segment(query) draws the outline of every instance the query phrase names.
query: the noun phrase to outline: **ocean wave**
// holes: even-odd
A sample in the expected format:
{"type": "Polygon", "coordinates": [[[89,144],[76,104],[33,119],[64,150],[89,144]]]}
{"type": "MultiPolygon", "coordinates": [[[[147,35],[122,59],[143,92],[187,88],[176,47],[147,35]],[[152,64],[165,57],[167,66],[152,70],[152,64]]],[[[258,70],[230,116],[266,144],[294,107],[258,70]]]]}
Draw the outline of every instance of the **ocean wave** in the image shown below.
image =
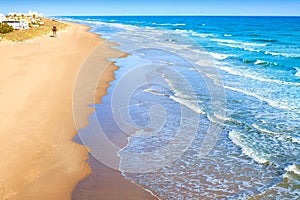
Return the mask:
{"type": "MultiPolygon", "coordinates": [[[[291,109],[290,106],[285,104],[281,103],[283,101],[278,102],[265,98],[255,93],[254,93],[241,89],[228,86],[224,86],[225,89],[227,89],[238,92],[245,94],[249,96],[255,97],[256,98],[269,104],[270,106],[282,109],[289,110],[291,109]]],[[[293,108],[292,110],[294,110],[293,108]]]]}
{"type": "Polygon", "coordinates": [[[211,41],[222,43],[236,44],[240,44],[242,43],[234,40],[224,39],[211,39],[211,41]]]}
{"type": "Polygon", "coordinates": [[[256,60],[254,63],[255,65],[268,66],[273,64],[270,62],[265,61],[261,60],[256,60]]]}
{"type": "Polygon", "coordinates": [[[162,74],[162,76],[168,84],[173,91],[174,95],[170,95],[169,98],[180,104],[185,106],[193,111],[198,114],[205,114],[205,112],[203,108],[201,108],[199,104],[200,100],[199,100],[193,95],[192,91],[186,91],[184,92],[179,90],[176,86],[176,81],[168,78],[165,74],[162,74]],[[186,92],[188,93],[185,93],[186,92]]]}
{"type": "Polygon", "coordinates": [[[257,162],[260,163],[264,164],[269,163],[269,159],[268,161],[265,157],[267,156],[264,156],[257,151],[253,148],[247,145],[244,140],[241,133],[235,130],[233,130],[229,132],[229,137],[233,143],[240,147],[241,147],[242,151],[245,155],[247,155],[257,162]]]}
{"type": "Polygon", "coordinates": [[[176,23],[178,24],[173,24],[173,26],[186,26],[186,24],[184,23],[176,23]]]}
{"type": "Polygon", "coordinates": [[[226,123],[237,124],[242,124],[242,123],[227,116],[226,115],[225,113],[215,113],[211,114],[208,114],[207,116],[210,121],[214,123],[218,123],[219,124],[224,125],[225,121],[226,123]]]}
{"type": "Polygon", "coordinates": [[[261,132],[267,133],[270,134],[276,134],[276,133],[263,128],[256,124],[252,124],[253,127],[261,132]]]}
{"type": "Polygon", "coordinates": [[[159,96],[170,96],[170,94],[167,94],[161,93],[151,88],[148,88],[143,91],[144,92],[145,92],[159,96]]]}
{"type": "Polygon", "coordinates": [[[213,34],[207,34],[201,33],[197,33],[193,31],[192,32],[193,37],[194,36],[198,36],[202,38],[212,37],[216,36],[213,34]]]}
{"type": "Polygon", "coordinates": [[[264,44],[255,43],[245,42],[240,43],[246,46],[259,46],[260,47],[267,46],[267,44],[263,43],[264,44]]]}
{"type": "Polygon", "coordinates": [[[267,54],[275,56],[280,56],[282,54],[280,53],[275,52],[265,51],[265,54],[267,54]]]}
{"type": "MultiPolygon", "coordinates": [[[[284,169],[286,172],[283,176],[283,178],[288,179],[292,181],[298,185],[300,184],[300,168],[299,164],[294,163],[292,164],[291,164],[284,168],[284,169]]],[[[299,193],[297,195],[299,198],[299,193]]]]}
{"type": "Polygon", "coordinates": [[[235,56],[231,54],[223,54],[211,52],[206,53],[208,54],[214,58],[216,59],[223,60],[229,58],[227,57],[235,56]]]}
{"type": "Polygon", "coordinates": [[[298,77],[300,77],[300,68],[295,67],[296,73],[294,75],[298,77]]]}
{"type": "Polygon", "coordinates": [[[205,114],[205,112],[199,105],[197,101],[198,100],[193,100],[181,98],[176,96],[170,96],[170,100],[171,99],[182,105],[183,105],[192,110],[196,113],[199,114],[205,114]]]}
{"type": "Polygon", "coordinates": [[[243,49],[243,47],[238,45],[225,43],[217,43],[218,45],[231,47],[232,48],[238,48],[243,49]]]}
{"type": "Polygon", "coordinates": [[[259,38],[255,38],[251,40],[253,41],[264,42],[268,42],[273,43],[274,42],[278,42],[278,40],[274,39],[263,39],[259,38]]]}
{"type": "Polygon", "coordinates": [[[238,44],[246,46],[267,46],[267,44],[263,43],[259,43],[243,42],[234,40],[230,39],[231,40],[225,39],[211,39],[211,41],[214,41],[220,43],[236,44],[238,44]]]}
{"type": "Polygon", "coordinates": [[[242,49],[247,51],[256,52],[261,52],[262,50],[255,49],[253,48],[240,45],[234,44],[220,43],[218,43],[218,45],[231,47],[232,48],[237,48],[242,49]]]}
{"type": "Polygon", "coordinates": [[[222,35],[225,37],[231,37],[233,35],[227,34],[222,35]]]}
{"type": "Polygon", "coordinates": [[[187,30],[175,29],[174,31],[178,33],[182,33],[181,34],[183,33],[188,34],[190,32],[187,30]]]}
{"type": "MultiPolygon", "coordinates": [[[[263,77],[259,77],[261,76],[258,74],[254,74],[246,73],[243,71],[239,71],[233,68],[229,67],[227,67],[216,65],[217,68],[221,70],[225,71],[233,75],[240,76],[247,78],[264,82],[275,83],[277,84],[288,85],[300,86],[300,83],[289,82],[275,79],[271,79],[263,77]]],[[[249,62],[251,62],[250,60],[249,62]]]]}
{"type": "Polygon", "coordinates": [[[281,56],[289,58],[300,58],[300,54],[292,53],[281,53],[277,52],[265,51],[265,54],[267,54],[275,56],[281,56]]]}
{"type": "Polygon", "coordinates": [[[290,138],[293,143],[297,143],[300,144],[300,138],[290,137],[290,138]]]}
{"type": "Polygon", "coordinates": [[[288,166],[284,169],[288,172],[291,172],[295,174],[300,175],[300,166],[296,164],[293,164],[288,166]]]}
{"type": "Polygon", "coordinates": [[[166,26],[186,26],[186,24],[184,23],[178,23],[174,24],[170,23],[154,23],[156,22],[152,23],[153,25],[166,26]]]}
{"type": "Polygon", "coordinates": [[[90,21],[80,20],[83,22],[90,24],[98,25],[103,26],[108,26],[114,28],[123,29],[128,31],[132,31],[140,27],[137,26],[124,24],[118,23],[111,23],[96,21],[90,21]]]}
{"type": "Polygon", "coordinates": [[[275,62],[270,62],[262,60],[257,60],[253,63],[256,65],[267,66],[280,66],[275,62]]]}
{"type": "Polygon", "coordinates": [[[281,55],[285,57],[292,58],[300,58],[300,54],[292,53],[282,53],[281,55]]]}
{"type": "Polygon", "coordinates": [[[276,138],[282,141],[291,141],[291,142],[300,144],[300,138],[296,138],[288,135],[284,135],[280,133],[271,131],[261,127],[260,126],[256,124],[252,124],[253,127],[261,132],[269,134],[276,136],[276,138]]]}
{"type": "Polygon", "coordinates": [[[247,51],[256,52],[261,52],[261,50],[250,48],[246,47],[243,47],[241,48],[247,51]]]}
{"type": "Polygon", "coordinates": [[[96,19],[86,18],[86,20],[93,21],[97,20],[96,19]]]}

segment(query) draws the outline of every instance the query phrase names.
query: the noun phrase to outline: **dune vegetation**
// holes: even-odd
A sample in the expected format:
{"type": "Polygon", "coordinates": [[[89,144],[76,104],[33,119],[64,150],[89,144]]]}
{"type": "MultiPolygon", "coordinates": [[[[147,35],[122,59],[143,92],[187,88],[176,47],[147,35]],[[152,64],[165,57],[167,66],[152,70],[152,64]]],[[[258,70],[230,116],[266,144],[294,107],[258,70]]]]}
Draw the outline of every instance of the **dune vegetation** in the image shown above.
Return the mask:
{"type": "Polygon", "coordinates": [[[28,28],[30,29],[20,30],[13,30],[12,32],[6,33],[0,33],[0,41],[13,41],[15,42],[20,41],[24,41],[30,39],[31,39],[37,36],[41,36],[47,34],[52,34],[52,27],[55,26],[57,27],[58,31],[65,29],[68,25],[59,21],[52,19],[46,18],[42,18],[41,20],[45,23],[41,26],[33,27],[28,28]]]}

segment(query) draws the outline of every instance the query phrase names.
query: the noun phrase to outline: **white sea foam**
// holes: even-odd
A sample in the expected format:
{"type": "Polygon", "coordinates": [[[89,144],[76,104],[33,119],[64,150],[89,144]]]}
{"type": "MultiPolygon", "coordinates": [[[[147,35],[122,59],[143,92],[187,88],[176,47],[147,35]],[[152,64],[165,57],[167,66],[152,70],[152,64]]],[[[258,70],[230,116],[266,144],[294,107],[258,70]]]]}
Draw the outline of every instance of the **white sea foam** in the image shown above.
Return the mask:
{"type": "Polygon", "coordinates": [[[255,149],[251,147],[246,144],[245,143],[242,137],[241,138],[241,133],[235,130],[233,130],[229,132],[229,137],[232,141],[234,143],[240,147],[242,148],[242,152],[250,157],[257,162],[260,163],[264,164],[269,162],[268,160],[258,153],[255,149]]]}
{"type": "Polygon", "coordinates": [[[231,47],[232,48],[237,48],[242,49],[247,51],[256,52],[260,52],[261,50],[253,48],[256,47],[263,47],[268,45],[266,44],[254,43],[246,42],[242,42],[230,39],[211,39],[211,41],[213,41],[217,42],[218,45],[231,47]]]}
{"type": "Polygon", "coordinates": [[[300,54],[292,53],[281,53],[277,52],[265,51],[265,54],[267,54],[275,56],[281,56],[289,58],[300,58],[300,54]]]}
{"type": "Polygon", "coordinates": [[[223,125],[225,121],[232,121],[230,122],[234,121],[233,119],[226,116],[225,113],[215,113],[212,115],[207,115],[208,119],[212,122],[216,123],[221,124],[223,125]]]}
{"type": "Polygon", "coordinates": [[[190,31],[186,30],[175,29],[175,32],[183,34],[185,34],[190,33],[188,32],[190,31]]]}
{"type": "Polygon", "coordinates": [[[165,26],[183,26],[187,25],[183,23],[178,23],[174,24],[170,23],[159,23],[161,24],[157,23],[153,22],[155,23],[151,23],[154,25],[165,26]]]}
{"type": "Polygon", "coordinates": [[[261,52],[261,50],[255,49],[253,48],[240,45],[227,43],[218,43],[218,45],[231,47],[232,48],[236,48],[243,49],[247,51],[256,52],[261,52]]]}
{"type": "Polygon", "coordinates": [[[253,63],[256,65],[261,65],[266,66],[270,64],[269,62],[261,60],[258,60],[253,63]]]}
{"type": "Polygon", "coordinates": [[[265,50],[265,54],[267,54],[277,56],[281,55],[281,53],[274,52],[266,51],[265,50]]]}
{"type": "Polygon", "coordinates": [[[235,44],[225,43],[218,43],[218,45],[231,47],[232,48],[238,48],[243,49],[243,47],[235,44]]]}
{"type": "Polygon", "coordinates": [[[108,26],[115,28],[123,29],[129,31],[135,30],[135,29],[139,28],[138,26],[130,25],[123,24],[119,23],[109,23],[105,22],[93,21],[86,21],[91,24],[105,26],[103,25],[108,26]]]}
{"type": "Polygon", "coordinates": [[[211,39],[211,41],[214,41],[220,43],[236,44],[238,44],[246,46],[267,46],[267,44],[253,43],[247,42],[243,42],[230,39],[211,39]]]}
{"type": "Polygon", "coordinates": [[[235,56],[231,54],[223,54],[211,52],[206,53],[209,54],[211,56],[216,59],[223,60],[231,56],[235,56]]]}
{"type": "Polygon", "coordinates": [[[214,41],[219,43],[223,43],[236,44],[240,44],[242,43],[235,40],[223,39],[211,39],[211,41],[214,41]]]}
{"type": "Polygon", "coordinates": [[[258,130],[262,132],[264,132],[270,134],[276,134],[276,133],[263,128],[256,124],[251,125],[258,130]]]}
{"type": "Polygon", "coordinates": [[[231,37],[233,35],[228,34],[224,34],[225,37],[231,37]]]}
{"type": "Polygon", "coordinates": [[[181,104],[182,105],[183,105],[194,111],[195,113],[200,114],[205,114],[205,111],[201,108],[196,100],[191,100],[182,98],[175,96],[170,96],[170,100],[171,99],[181,104]]]}
{"type": "Polygon", "coordinates": [[[261,50],[247,47],[240,47],[243,49],[247,51],[256,52],[261,52],[261,50]]]}
{"type": "Polygon", "coordinates": [[[216,36],[213,34],[209,34],[199,33],[192,31],[192,35],[194,36],[198,36],[202,38],[212,37],[216,36]]]}
{"type": "Polygon", "coordinates": [[[295,76],[300,77],[300,68],[295,67],[296,71],[295,76]]]}
{"type": "Polygon", "coordinates": [[[245,94],[249,96],[252,96],[256,98],[269,104],[270,106],[283,109],[288,110],[292,109],[291,108],[290,106],[282,103],[271,100],[263,97],[255,93],[254,93],[241,89],[228,86],[225,85],[224,88],[234,91],[239,92],[245,94]]]}
{"type": "Polygon", "coordinates": [[[173,26],[185,26],[187,24],[181,23],[176,23],[178,24],[173,24],[173,26]]]}
{"type": "Polygon", "coordinates": [[[145,92],[153,94],[159,96],[170,96],[167,94],[159,93],[159,92],[149,87],[149,88],[146,89],[142,92],[145,92]]]}
{"type": "Polygon", "coordinates": [[[195,113],[200,114],[205,114],[205,112],[199,105],[199,100],[196,99],[193,94],[189,95],[178,90],[176,87],[175,83],[164,74],[162,74],[165,80],[168,84],[173,90],[174,91],[174,95],[170,96],[169,98],[187,107],[195,112],[195,113]]]}
{"type": "Polygon", "coordinates": [[[298,165],[294,164],[288,166],[284,169],[288,172],[293,172],[295,174],[300,175],[300,167],[298,165]]]}
{"type": "Polygon", "coordinates": [[[300,144],[300,138],[292,137],[291,138],[292,142],[300,144]]]}
{"type": "Polygon", "coordinates": [[[228,67],[217,65],[216,66],[217,68],[221,70],[225,71],[233,75],[240,76],[247,78],[264,82],[275,83],[277,84],[288,85],[300,86],[300,83],[290,82],[273,79],[270,79],[263,77],[262,78],[260,74],[250,74],[250,72],[247,72],[234,69],[235,68],[228,67]]]}
{"type": "Polygon", "coordinates": [[[249,42],[241,42],[242,45],[249,46],[256,46],[260,47],[267,46],[267,44],[251,43],[249,42]]]}
{"type": "MultiPolygon", "coordinates": [[[[205,58],[210,59],[208,58],[212,58],[211,57],[219,60],[223,60],[229,57],[235,56],[237,55],[229,54],[224,54],[213,52],[208,52],[197,49],[192,49],[191,51],[196,53],[196,54],[205,56],[205,58]]],[[[191,57],[191,58],[195,58],[193,57],[195,56],[191,57]]],[[[202,56],[201,58],[203,58],[202,56]]]]}
{"type": "Polygon", "coordinates": [[[300,58],[300,54],[292,53],[281,53],[281,55],[286,57],[293,58],[300,58]]]}
{"type": "Polygon", "coordinates": [[[253,127],[260,131],[268,134],[275,135],[278,140],[285,141],[293,141],[291,142],[300,144],[300,139],[298,138],[293,137],[288,135],[284,135],[281,133],[271,131],[263,128],[256,124],[252,124],[253,127]]]}

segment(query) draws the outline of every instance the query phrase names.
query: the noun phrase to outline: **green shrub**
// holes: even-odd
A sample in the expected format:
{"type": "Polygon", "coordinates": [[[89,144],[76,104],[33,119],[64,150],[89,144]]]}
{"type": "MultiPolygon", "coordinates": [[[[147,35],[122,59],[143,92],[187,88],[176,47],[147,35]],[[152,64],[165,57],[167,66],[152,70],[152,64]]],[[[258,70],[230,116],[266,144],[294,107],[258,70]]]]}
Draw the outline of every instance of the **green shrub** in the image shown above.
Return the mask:
{"type": "Polygon", "coordinates": [[[0,33],[4,34],[7,33],[14,31],[14,28],[6,23],[0,23],[0,33]]]}

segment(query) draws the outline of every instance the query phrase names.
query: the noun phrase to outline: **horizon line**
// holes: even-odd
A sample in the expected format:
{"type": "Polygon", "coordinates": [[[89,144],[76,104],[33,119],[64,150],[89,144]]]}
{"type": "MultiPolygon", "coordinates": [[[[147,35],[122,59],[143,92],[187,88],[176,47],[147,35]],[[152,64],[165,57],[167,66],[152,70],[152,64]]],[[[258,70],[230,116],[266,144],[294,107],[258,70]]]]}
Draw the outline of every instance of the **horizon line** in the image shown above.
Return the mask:
{"type": "Polygon", "coordinates": [[[164,17],[162,16],[171,17],[178,17],[183,16],[181,17],[188,16],[196,16],[211,17],[209,16],[216,17],[300,17],[300,15],[251,15],[225,14],[209,14],[205,15],[195,14],[184,14],[180,15],[176,14],[167,14],[169,15],[161,14],[120,14],[74,14],[72,15],[44,15],[47,17],[61,17],[80,16],[106,16],[110,17],[119,16],[139,16],[143,17],[152,16],[156,17],[154,16],[164,17]]]}

